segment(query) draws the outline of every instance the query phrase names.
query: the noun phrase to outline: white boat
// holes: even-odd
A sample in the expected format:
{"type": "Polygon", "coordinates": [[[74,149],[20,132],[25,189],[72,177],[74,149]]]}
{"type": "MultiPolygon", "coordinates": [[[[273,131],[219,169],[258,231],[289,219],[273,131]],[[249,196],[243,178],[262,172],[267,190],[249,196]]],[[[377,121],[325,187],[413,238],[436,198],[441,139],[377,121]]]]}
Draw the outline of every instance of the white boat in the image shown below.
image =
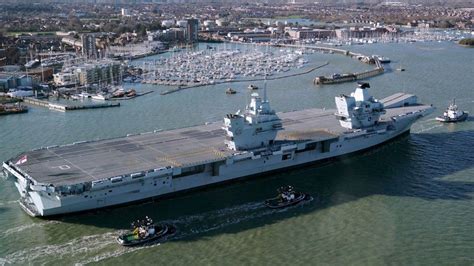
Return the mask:
{"type": "Polygon", "coordinates": [[[455,99],[453,99],[453,101],[445,111],[442,116],[440,116],[436,117],[436,120],[442,122],[458,122],[466,120],[468,116],[468,113],[458,109],[457,105],[455,103],[455,99]]]}
{"type": "Polygon", "coordinates": [[[93,97],[92,96],[92,95],[86,92],[82,92],[76,95],[79,96],[77,97],[84,99],[93,97]]]}
{"type": "Polygon", "coordinates": [[[387,57],[377,55],[373,55],[373,58],[376,58],[379,62],[383,64],[389,63],[392,61],[387,57]]]}
{"type": "Polygon", "coordinates": [[[104,101],[109,99],[109,96],[104,94],[95,94],[97,95],[93,95],[90,97],[94,100],[99,100],[104,101]]]}

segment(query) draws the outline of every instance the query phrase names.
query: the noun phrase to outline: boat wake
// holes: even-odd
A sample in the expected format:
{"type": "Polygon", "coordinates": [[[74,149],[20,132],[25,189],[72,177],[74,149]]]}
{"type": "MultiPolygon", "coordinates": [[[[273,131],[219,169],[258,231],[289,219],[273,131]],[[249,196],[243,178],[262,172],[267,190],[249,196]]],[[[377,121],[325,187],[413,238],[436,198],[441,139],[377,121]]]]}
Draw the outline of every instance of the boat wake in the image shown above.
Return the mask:
{"type": "Polygon", "coordinates": [[[10,201],[0,202],[0,206],[5,206],[9,205],[16,204],[20,201],[17,200],[14,200],[10,201]]]}
{"type": "Polygon", "coordinates": [[[61,222],[52,220],[53,221],[34,223],[23,225],[5,230],[4,232],[0,234],[0,236],[8,236],[15,233],[20,233],[20,232],[34,228],[37,228],[46,226],[47,225],[58,224],[61,222]]]}
{"type": "Polygon", "coordinates": [[[42,245],[27,249],[17,251],[8,255],[4,258],[0,258],[0,262],[2,261],[13,264],[30,264],[34,262],[36,264],[40,262],[42,258],[54,258],[60,260],[68,258],[73,258],[77,256],[82,256],[85,254],[92,252],[97,252],[114,243],[117,232],[110,232],[105,234],[82,236],[84,237],[77,238],[65,243],[52,245],[42,245]],[[44,257],[46,253],[48,256],[44,257]]]}
{"type": "Polygon", "coordinates": [[[441,123],[437,122],[435,118],[431,118],[433,119],[429,119],[421,123],[416,124],[416,127],[414,127],[413,133],[421,133],[435,129],[443,126],[441,123]]]}
{"type": "Polygon", "coordinates": [[[266,216],[278,213],[282,213],[302,206],[307,204],[314,200],[312,197],[310,199],[300,204],[281,209],[269,209],[261,202],[254,202],[202,213],[195,215],[185,216],[174,219],[162,221],[163,223],[174,224],[177,228],[177,232],[173,235],[159,241],[142,246],[136,247],[124,247],[120,246],[116,250],[103,253],[87,259],[76,264],[81,265],[98,262],[107,259],[121,256],[133,252],[159,246],[165,241],[170,240],[178,240],[196,236],[205,233],[231,226],[239,223],[256,219],[266,216]]]}
{"type": "Polygon", "coordinates": [[[75,264],[77,266],[84,265],[92,263],[101,261],[103,260],[121,256],[130,253],[140,250],[152,247],[155,247],[160,245],[160,243],[155,243],[157,244],[144,246],[136,247],[120,247],[119,249],[112,251],[103,253],[95,256],[83,261],[79,262],[75,264]]]}
{"type": "Polygon", "coordinates": [[[234,225],[239,223],[256,219],[266,216],[278,213],[282,213],[305,205],[314,200],[312,197],[310,199],[300,204],[280,209],[270,209],[261,202],[256,202],[223,209],[204,213],[199,215],[180,218],[173,221],[169,221],[169,223],[178,224],[182,224],[178,228],[178,232],[172,239],[176,240],[195,236],[204,233],[234,225]],[[204,221],[204,223],[195,223],[199,221],[204,221]]]}

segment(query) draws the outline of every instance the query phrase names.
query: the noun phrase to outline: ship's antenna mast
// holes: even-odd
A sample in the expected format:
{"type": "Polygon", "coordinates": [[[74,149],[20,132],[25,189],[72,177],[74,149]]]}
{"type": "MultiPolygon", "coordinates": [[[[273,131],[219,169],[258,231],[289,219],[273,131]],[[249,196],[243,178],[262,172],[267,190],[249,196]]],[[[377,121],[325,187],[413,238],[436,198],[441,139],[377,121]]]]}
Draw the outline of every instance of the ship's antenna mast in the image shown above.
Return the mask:
{"type": "Polygon", "coordinates": [[[267,75],[265,72],[264,85],[264,97],[263,101],[266,102],[267,102],[267,75]]]}

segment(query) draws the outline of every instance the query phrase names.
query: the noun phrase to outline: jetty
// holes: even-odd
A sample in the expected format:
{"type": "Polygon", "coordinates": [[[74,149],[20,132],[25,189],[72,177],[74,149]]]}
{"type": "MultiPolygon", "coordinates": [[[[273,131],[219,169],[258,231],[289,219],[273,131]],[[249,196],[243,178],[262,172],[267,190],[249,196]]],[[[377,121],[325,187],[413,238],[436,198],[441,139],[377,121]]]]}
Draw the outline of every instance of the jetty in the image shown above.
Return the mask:
{"type": "Polygon", "coordinates": [[[141,92],[135,92],[137,93],[133,96],[129,96],[117,97],[118,98],[112,97],[107,100],[112,101],[129,100],[142,96],[152,93],[154,92],[151,90],[147,91],[141,92]]]}
{"type": "Polygon", "coordinates": [[[379,59],[373,56],[367,56],[359,53],[355,53],[348,50],[328,47],[319,46],[305,45],[278,44],[277,47],[289,47],[303,49],[310,49],[315,50],[321,52],[329,53],[338,54],[349,56],[367,64],[374,64],[376,65],[375,69],[359,72],[353,73],[335,74],[331,76],[322,76],[316,77],[313,81],[314,84],[333,84],[338,83],[349,82],[368,78],[376,76],[384,73],[385,71],[379,59]]]}
{"type": "Polygon", "coordinates": [[[69,111],[75,110],[94,109],[100,108],[119,107],[121,103],[98,103],[70,105],[58,103],[53,103],[48,101],[42,100],[27,97],[23,99],[24,103],[47,108],[51,110],[64,112],[69,111]]]}
{"type": "Polygon", "coordinates": [[[322,76],[316,77],[313,81],[313,83],[318,85],[325,84],[334,84],[338,83],[349,82],[364,79],[376,76],[384,73],[385,70],[380,62],[377,58],[373,58],[369,59],[366,59],[363,61],[372,62],[372,59],[376,67],[373,69],[361,72],[352,73],[338,74],[334,74],[331,76],[322,76]]]}

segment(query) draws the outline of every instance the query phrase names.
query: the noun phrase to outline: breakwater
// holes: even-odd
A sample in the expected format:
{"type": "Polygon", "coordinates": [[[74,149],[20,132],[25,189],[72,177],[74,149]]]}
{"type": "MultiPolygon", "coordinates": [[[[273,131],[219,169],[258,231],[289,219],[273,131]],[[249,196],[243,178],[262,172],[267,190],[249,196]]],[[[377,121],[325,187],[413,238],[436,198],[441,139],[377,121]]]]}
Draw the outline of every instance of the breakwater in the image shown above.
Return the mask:
{"type": "Polygon", "coordinates": [[[52,103],[48,101],[31,98],[27,97],[23,99],[24,103],[25,103],[38,106],[47,108],[51,110],[59,111],[63,112],[75,110],[93,109],[100,108],[119,107],[121,103],[97,103],[74,105],[69,105],[57,103],[52,103]]]}

